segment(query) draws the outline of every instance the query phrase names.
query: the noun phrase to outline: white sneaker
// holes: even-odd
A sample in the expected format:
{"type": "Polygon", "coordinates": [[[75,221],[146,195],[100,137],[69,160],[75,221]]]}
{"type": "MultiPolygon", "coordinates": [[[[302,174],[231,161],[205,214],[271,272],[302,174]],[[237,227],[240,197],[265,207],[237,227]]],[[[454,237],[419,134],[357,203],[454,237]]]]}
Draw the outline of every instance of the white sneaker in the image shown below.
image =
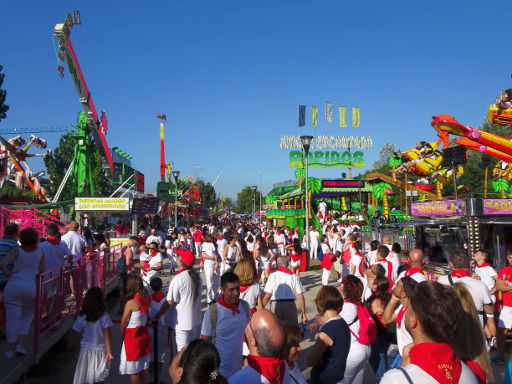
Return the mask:
{"type": "Polygon", "coordinates": [[[6,358],[11,359],[15,357],[16,357],[16,355],[14,351],[6,351],[5,354],[6,358]]]}
{"type": "Polygon", "coordinates": [[[17,344],[15,348],[15,352],[22,355],[24,355],[28,352],[19,344],[17,344]]]}

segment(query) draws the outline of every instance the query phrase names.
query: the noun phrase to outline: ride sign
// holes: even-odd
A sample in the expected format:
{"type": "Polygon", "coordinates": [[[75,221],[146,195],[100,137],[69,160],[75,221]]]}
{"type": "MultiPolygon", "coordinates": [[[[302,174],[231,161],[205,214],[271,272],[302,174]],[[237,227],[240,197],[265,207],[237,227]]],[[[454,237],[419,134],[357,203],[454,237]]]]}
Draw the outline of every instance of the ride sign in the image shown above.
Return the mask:
{"type": "Polygon", "coordinates": [[[99,197],[97,198],[93,197],[83,198],[77,197],[79,198],[75,198],[75,210],[78,211],[129,211],[129,198],[106,198],[99,197]]]}
{"type": "MultiPolygon", "coordinates": [[[[313,151],[308,153],[308,167],[335,168],[335,167],[360,168],[364,166],[365,162],[363,158],[363,152],[359,151],[354,152],[346,151],[342,152],[332,151],[313,151]]],[[[290,151],[289,158],[290,168],[304,168],[305,164],[303,160],[303,156],[301,151],[290,151]]]]}
{"type": "Polygon", "coordinates": [[[448,200],[446,201],[418,202],[411,204],[411,216],[455,216],[463,214],[463,202],[459,200],[448,200]]]}

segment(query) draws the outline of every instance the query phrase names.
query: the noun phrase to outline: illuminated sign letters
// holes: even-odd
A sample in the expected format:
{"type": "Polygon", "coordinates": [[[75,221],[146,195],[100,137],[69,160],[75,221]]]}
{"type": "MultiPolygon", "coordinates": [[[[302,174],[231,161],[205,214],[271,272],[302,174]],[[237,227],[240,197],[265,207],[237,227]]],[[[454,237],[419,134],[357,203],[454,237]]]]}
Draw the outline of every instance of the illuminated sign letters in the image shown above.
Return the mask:
{"type": "MultiPolygon", "coordinates": [[[[346,151],[342,152],[332,151],[310,151],[308,154],[308,167],[334,168],[339,167],[356,168],[360,168],[364,166],[365,162],[363,158],[363,152],[359,151],[353,152],[346,151]]],[[[289,158],[290,168],[305,168],[301,151],[290,151],[289,158]]]]}

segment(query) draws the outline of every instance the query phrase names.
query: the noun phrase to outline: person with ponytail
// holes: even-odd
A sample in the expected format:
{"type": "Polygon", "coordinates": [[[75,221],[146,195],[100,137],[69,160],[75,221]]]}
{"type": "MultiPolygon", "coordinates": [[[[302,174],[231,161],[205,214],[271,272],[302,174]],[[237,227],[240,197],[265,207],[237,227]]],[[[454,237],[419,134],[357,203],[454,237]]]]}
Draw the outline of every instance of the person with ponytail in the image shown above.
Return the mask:
{"type": "Polygon", "coordinates": [[[218,351],[212,343],[201,339],[195,339],[187,345],[173,358],[169,367],[169,375],[174,384],[227,384],[228,382],[225,377],[221,375],[219,370],[220,362],[220,357],[218,351]]]}
{"type": "Polygon", "coordinates": [[[179,352],[188,343],[199,336],[199,328],[201,324],[201,279],[197,271],[193,269],[195,258],[191,251],[180,250],[178,253],[177,264],[179,270],[176,275],[171,281],[168,291],[166,300],[158,312],[153,318],[156,322],[164,315],[171,306],[175,306],[175,310],[169,313],[168,320],[168,326],[174,329],[173,336],[175,338],[176,352],[179,352]]]}

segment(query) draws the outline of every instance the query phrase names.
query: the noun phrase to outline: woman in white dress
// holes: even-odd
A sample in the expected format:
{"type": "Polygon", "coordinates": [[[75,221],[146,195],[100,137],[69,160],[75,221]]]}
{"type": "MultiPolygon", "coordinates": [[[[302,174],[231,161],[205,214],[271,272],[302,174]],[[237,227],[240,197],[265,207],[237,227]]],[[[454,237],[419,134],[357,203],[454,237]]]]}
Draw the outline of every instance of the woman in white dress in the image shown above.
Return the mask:
{"type": "Polygon", "coordinates": [[[231,269],[233,267],[237,260],[241,258],[241,255],[239,255],[239,251],[237,246],[236,245],[236,241],[235,237],[230,237],[228,238],[227,239],[227,244],[224,248],[223,254],[222,259],[223,257],[223,262],[225,265],[225,270],[231,269]]]}
{"type": "Polygon", "coordinates": [[[146,372],[149,366],[152,352],[151,339],[148,329],[149,319],[149,308],[151,304],[151,300],[146,289],[144,287],[141,276],[136,275],[131,275],[127,281],[127,301],[121,322],[121,333],[123,337],[123,342],[120,359],[119,373],[122,375],[131,375],[131,383],[147,383],[147,377],[146,372]]]}
{"type": "Polygon", "coordinates": [[[201,256],[203,260],[204,264],[204,269],[206,284],[206,298],[208,304],[212,303],[216,298],[216,294],[218,287],[218,276],[215,270],[215,266],[217,262],[217,253],[213,240],[212,235],[206,234],[203,239],[201,256]]]}

